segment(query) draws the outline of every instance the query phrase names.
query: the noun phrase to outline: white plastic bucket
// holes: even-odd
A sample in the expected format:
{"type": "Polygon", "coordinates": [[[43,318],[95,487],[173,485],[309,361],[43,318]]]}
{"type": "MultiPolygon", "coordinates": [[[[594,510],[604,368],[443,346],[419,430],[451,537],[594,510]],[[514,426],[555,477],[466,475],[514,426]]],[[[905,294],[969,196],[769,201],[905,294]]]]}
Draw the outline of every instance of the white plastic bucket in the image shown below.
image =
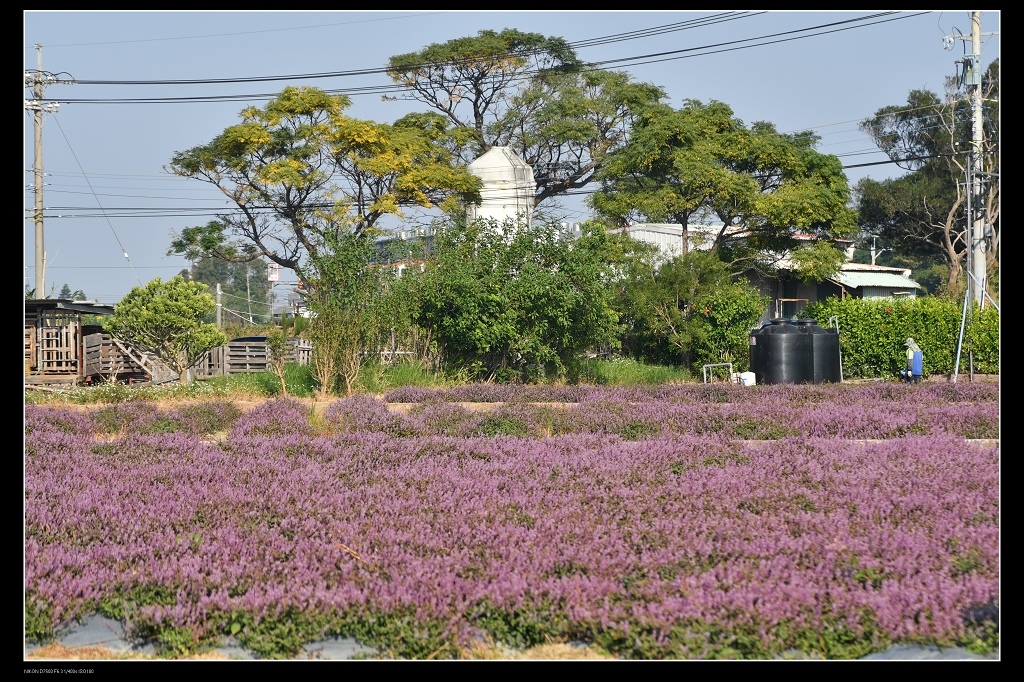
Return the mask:
{"type": "Polygon", "coordinates": [[[755,385],[755,373],[750,371],[740,373],[740,381],[743,386],[751,386],[755,385]]]}

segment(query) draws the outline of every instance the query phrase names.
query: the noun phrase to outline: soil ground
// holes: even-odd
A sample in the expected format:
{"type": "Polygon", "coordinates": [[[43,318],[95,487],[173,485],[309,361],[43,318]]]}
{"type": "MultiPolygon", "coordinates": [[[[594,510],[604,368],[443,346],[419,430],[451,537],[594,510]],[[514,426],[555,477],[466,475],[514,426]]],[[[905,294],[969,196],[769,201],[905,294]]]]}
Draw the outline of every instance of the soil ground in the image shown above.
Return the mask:
{"type": "MultiPolygon", "coordinates": [[[[479,647],[467,653],[465,659],[478,660],[615,660],[615,657],[592,648],[585,648],[564,644],[545,644],[520,652],[512,653],[496,648],[479,647]]],[[[70,648],[57,643],[53,643],[40,648],[26,655],[25,660],[43,661],[104,660],[158,660],[158,657],[151,655],[122,653],[100,646],[89,646],[70,648]]],[[[179,658],[175,660],[232,660],[229,656],[213,652],[179,658]]]]}

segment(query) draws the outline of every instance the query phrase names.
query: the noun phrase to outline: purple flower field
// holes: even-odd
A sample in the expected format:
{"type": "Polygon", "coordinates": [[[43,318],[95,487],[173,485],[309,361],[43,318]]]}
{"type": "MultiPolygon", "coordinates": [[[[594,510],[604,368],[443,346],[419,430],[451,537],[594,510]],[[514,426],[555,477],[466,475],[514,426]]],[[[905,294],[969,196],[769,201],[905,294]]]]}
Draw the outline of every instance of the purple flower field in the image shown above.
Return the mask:
{"type": "Polygon", "coordinates": [[[385,401],[359,395],[338,401],[316,417],[295,400],[272,400],[243,415],[228,404],[209,403],[165,413],[132,403],[86,412],[28,405],[25,414],[25,637],[45,642],[61,623],[97,612],[123,620],[128,632],[172,655],[201,650],[230,637],[262,658],[286,657],[325,635],[351,636],[379,651],[406,658],[451,657],[481,639],[521,648],[548,641],[588,640],[623,658],[770,658],[790,648],[830,658],[856,658],[901,642],[959,645],[981,652],[998,645],[999,549],[999,446],[987,440],[999,437],[999,397],[996,385],[884,385],[819,386],[691,386],[632,389],[568,388],[560,399],[550,387],[495,387],[493,411],[473,411],[455,401],[487,400],[489,388],[394,392],[386,401],[419,403],[404,413],[392,412],[385,401]]]}

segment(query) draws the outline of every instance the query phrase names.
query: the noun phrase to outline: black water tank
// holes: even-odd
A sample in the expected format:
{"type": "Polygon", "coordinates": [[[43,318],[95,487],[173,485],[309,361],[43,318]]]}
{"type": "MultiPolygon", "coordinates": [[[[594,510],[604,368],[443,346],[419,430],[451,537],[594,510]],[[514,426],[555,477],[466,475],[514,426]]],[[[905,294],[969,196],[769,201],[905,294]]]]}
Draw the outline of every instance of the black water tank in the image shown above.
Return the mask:
{"type": "Polygon", "coordinates": [[[811,335],[801,330],[788,319],[777,318],[751,335],[751,363],[754,368],[756,384],[786,384],[807,383],[813,380],[812,339],[811,335]]]}
{"type": "Polygon", "coordinates": [[[818,326],[815,319],[801,319],[796,322],[797,329],[810,336],[811,344],[811,352],[809,358],[809,365],[805,370],[809,381],[815,384],[826,383],[838,383],[841,379],[841,363],[838,330],[833,328],[826,329],[818,326]]]}

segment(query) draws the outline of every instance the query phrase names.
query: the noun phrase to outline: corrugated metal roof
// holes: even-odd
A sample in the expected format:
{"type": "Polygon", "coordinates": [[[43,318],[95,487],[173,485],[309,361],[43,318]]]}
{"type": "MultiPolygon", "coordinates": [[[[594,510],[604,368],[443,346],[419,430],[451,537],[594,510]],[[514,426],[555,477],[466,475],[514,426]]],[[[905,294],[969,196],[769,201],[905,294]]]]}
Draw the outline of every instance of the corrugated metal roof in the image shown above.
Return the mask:
{"type": "Polygon", "coordinates": [[[44,310],[64,310],[89,314],[112,314],[114,310],[114,306],[90,301],[74,301],[67,299],[25,299],[25,312],[37,313],[44,310]]]}
{"type": "Polygon", "coordinates": [[[888,272],[841,271],[833,280],[848,288],[859,288],[867,286],[900,289],[917,289],[921,286],[911,279],[896,273],[888,272]]]}

